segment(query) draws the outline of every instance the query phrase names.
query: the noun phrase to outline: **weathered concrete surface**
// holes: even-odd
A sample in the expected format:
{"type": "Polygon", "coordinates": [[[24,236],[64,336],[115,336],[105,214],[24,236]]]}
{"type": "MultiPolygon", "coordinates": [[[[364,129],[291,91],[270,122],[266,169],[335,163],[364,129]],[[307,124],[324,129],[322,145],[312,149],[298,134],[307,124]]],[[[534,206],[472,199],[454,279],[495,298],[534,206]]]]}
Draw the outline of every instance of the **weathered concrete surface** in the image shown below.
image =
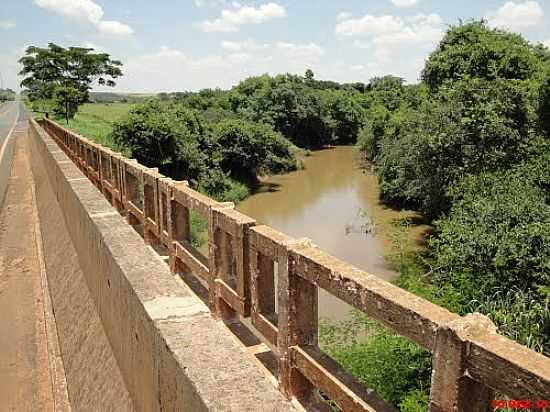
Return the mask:
{"type": "Polygon", "coordinates": [[[88,287],[60,207],[41,159],[33,149],[32,167],[35,180],[39,217],[44,250],[44,257],[50,293],[55,314],[60,345],[60,353],[65,366],[69,398],[74,411],[106,410],[132,411],[134,408],[115,358],[88,287]]]}
{"type": "MultiPolygon", "coordinates": [[[[32,142],[34,163],[43,165],[36,171],[44,185],[48,181],[63,213],[63,220],[70,236],[70,242],[58,244],[50,237],[51,248],[71,250],[70,243],[74,247],[84,278],[131,399],[136,410],[143,411],[177,410],[256,411],[260,408],[270,411],[295,410],[294,406],[284,398],[222,322],[215,320],[206,308],[187,287],[177,282],[162,259],[146,246],[141,238],[111,206],[103,196],[41,128],[35,124],[32,142]]],[[[72,386],[85,386],[89,380],[99,379],[95,374],[105,366],[99,362],[86,373],[75,374],[75,383],[70,375],[71,364],[66,359],[69,393],[72,401],[72,386]]],[[[42,219],[53,207],[52,202],[44,202],[39,195],[42,219]]],[[[74,300],[72,311],[79,313],[82,304],[74,300]]],[[[83,321],[76,326],[79,331],[87,329],[83,321]]],[[[60,278],[72,277],[74,273],[67,273],[60,278]]],[[[71,261],[65,266],[73,266],[71,261]]]]}
{"type": "Polygon", "coordinates": [[[53,316],[50,310],[48,291],[44,288],[37,212],[33,194],[33,183],[26,145],[26,132],[25,123],[20,123],[15,129],[10,140],[15,145],[15,155],[9,176],[5,202],[0,214],[0,353],[0,411],[70,411],[64,380],[63,365],[57,352],[57,338],[53,316]]]}

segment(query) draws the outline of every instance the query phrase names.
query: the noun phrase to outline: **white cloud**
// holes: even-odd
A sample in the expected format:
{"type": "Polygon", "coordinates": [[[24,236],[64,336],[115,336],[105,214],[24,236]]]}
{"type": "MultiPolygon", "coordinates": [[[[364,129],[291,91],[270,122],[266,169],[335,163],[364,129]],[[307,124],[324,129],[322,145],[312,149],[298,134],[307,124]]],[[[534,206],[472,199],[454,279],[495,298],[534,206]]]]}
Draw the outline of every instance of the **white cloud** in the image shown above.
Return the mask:
{"type": "Polygon", "coordinates": [[[297,44],[282,42],[278,42],[275,46],[277,50],[281,51],[285,55],[290,58],[294,58],[315,59],[322,57],[324,54],[324,50],[319,46],[314,43],[304,44],[297,44]]]}
{"type": "Polygon", "coordinates": [[[336,18],[338,22],[339,21],[346,20],[351,18],[353,16],[351,12],[349,12],[343,11],[338,14],[336,18]]]}
{"type": "Polygon", "coordinates": [[[323,48],[313,42],[305,44],[299,44],[286,42],[266,43],[260,44],[250,39],[241,42],[235,41],[222,41],[221,46],[223,49],[234,53],[253,53],[260,58],[265,57],[268,55],[278,54],[287,58],[310,59],[314,59],[315,60],[323,56],[325,52],[323,48]]]}
{"type": "Polygon", "coordinates": [[[395,6],[400,7],[409,7],[415,5],[420,1],[418,0],[391,0],[391,1],[395,6]]]}
{"type": "Polygon", "coordinates": [[[403,28],[404,24],[400,17],[389,15],[376,16],[368,14],[360,18],[354,19],[352,18],[344,20],[337,24],[335,30],[337,34],[349,36],[364,35],[375,35],[398,31],[403,28]]]}
{"type": "Polygon", "coordinates": [[[284,7],[276,3],[271,2],[261,5],[257,8],[249,6],[243,6],[237,3],[233,3],[233,9],[223,9],[220,17],[214,20],[207,20],[202,23],[202,30],[205,32],[234,32],[239,30],[239,26],[250,24],[260,24],[271,19],[285,17],[287,14],[284,7]]]}
{"type": "Polygon", "coordinates": [[[16,22],[12,20],[0,20],[0,29],[8,30],[16,27],[16,22]]]}
{"type": "MultiPolygon", "coordinates": [[[[125,76],[118,81],[119,90],[160,91],[193,90],[210,87],[230,87],[246,77],[266,73],[272,74],[289,73],[303,74],[308,67],[318,73],[317,69],[321,70],[324,51],[320,46],[314,43],[297,43],[279,42],[259,44],[250,39],[241,42],[227,41],[222,42],[220,53],[198,57],[192,56],[180,50],[164,46],[154,53],[126,60],[124,68],[125,76]]],[[[349,72],[349,68],[330,69],[341,78],[349,72]]]]}
{"type": "Polygon", "coordinates": [[[54,12],[72,20],[85,21],[94,24],[96,24],[100,22],[104,14],[102,7],[91,0],[34,0],[34,3],[38,6],[54,12]]]}
{"type": "Polygon", "coordinates": [[[335,30],[336,34],[343,36],[365,38],[372,41],[373,45],[382,44],[401,44],[414,42],[435,41],[439,40],[443,33],[443,22],[440,16],[436,14],[419,14],[404,18],[398,16],[388,15],[374,16],[376,15],[366,15],[357,19],[351,19],[345,20],[337,24],[335,30]]]}
{"type": "Polygon", "coordinates": [[[134,32],[128,25],[115,21],[111,21],[103,20],[104,12],[101,6],[91,0],[34,0],[35,5],[58,14],[68,19],[83,23],[88,23],[94,26],[101,33],[111,35],[128,35],[134,32]]]}
{"type": "Polygon", "coordinates": [[[121,23],[117,21],[109,21],[103,20],[98,23],[97,28],[100,33],[110,35],[122,35],[120,36],[130,35],[133,33],[133,29],[129,26],[125,24],[121,23]]]}
{"type": "Polygon", "coordinates": [[[530,0],[519,3],[521,2],[508,1],[501,7],[498,10],[487,13],[486,18],[491,26],[501,28],[512,30],[517,30],[537,25],[543,21],[544,12],[540,4],[537,1],[530,0]]]}
{"type": "Polygon", "coordinates": [[[388,73],[401,76],[410,81],[417,80],[418,74],[423,65],[425,56],[432,50],[444,35],[444,26],[440,15],[433,14],[418,14],[406,17],[391,15],[372,15],[368,14],[358,18],[352,18],[338,22],[334,30],[338,36],[354,38],[353,42],[346,41],[346,46],[355,48],[368,49],[372,59],[368,70],[379,75],[388,73]]]}
{"type": "Polygon", "coordinates": [[[89,42],[84,42],[82,46],[86,48],[89,48],[94,49],[95,52],[105,52],[108,50],[104,47],[96,44],[96,43],[91,42],[87,41],[89,42]]]}
{"type": "Polygon", "coordinates": [[[270,48],[270,44],[259,44],[254,41],[249,39],[241,42],[237,41],[221,41],[221,47],[226,50],[233,52],[240,52],[247,51],[247,52],[270,48]]]}
{"type": "Polygon", "coordinates": [[[206,6],[216,6],[221,5],[226,3],[226,1],[224,0],[193,0],[193,1],[196,6],[200,8],[206,6]]]}

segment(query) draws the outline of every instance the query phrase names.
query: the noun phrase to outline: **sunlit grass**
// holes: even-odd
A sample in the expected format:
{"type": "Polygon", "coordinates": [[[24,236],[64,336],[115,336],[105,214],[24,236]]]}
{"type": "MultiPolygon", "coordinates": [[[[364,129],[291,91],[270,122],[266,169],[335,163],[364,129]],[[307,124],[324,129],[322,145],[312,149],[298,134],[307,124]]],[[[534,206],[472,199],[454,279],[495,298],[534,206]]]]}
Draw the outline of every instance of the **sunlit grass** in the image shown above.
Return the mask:
{"type": "Polygon", "coordinates": [[[132,103],[109,103],[105,104],[95,103],[88,103],[80,107],[78,112],[74,118],[70,120],[67,126],[62,119],[58,119],[58,121],[77,133],[98,143],[114,149],[118,149],[110,137],[114,122],[123,118],[129,111],[133,105],[132,103]]]}

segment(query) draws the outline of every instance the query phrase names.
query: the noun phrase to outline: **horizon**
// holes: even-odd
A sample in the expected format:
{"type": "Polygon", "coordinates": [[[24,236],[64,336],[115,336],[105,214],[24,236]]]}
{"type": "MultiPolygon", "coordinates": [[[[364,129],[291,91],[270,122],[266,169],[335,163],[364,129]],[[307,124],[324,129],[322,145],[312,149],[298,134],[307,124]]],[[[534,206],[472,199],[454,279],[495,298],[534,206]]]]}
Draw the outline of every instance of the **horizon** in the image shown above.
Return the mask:
{"type": "Polygon", "coordinates": [[[30,0],[24,3],[9,1],[5,6],[0,22],[0,32],[5,40],[0,47],[0,69],[5,87],[20,92],[17,61],[29,45],[44,47],[51,41],[64,47],[75,46],[90,47],[110,54],[113,59],[123,61],[123,75],[114,88],[94,87],[93,91],[146,94],[181,91],[197,91],[204,88],[228,89],[246,77],[264,74],[274,75],[287,73],[303,75],[306,69],[312,69],[317,80],[332,80],[340,83],[367,82],[370,78],[389,74],[401,77],[409,84],[417,83],[425,60],[438,44],[448,27],[462,21],[486,19],[490,26],[517,32],[533,44],[541,43],[550,46],[550,4],[545,1],[514,1],[490,0],[481,2],[467,1],[460,5],[444,3],[433,0],[373,0],[365,4],[359,0],[336,2],[295,2],[291,0],[234,2],[223,0],[190,0],[152,4],[143,1],[83,0],[30,0]]]}

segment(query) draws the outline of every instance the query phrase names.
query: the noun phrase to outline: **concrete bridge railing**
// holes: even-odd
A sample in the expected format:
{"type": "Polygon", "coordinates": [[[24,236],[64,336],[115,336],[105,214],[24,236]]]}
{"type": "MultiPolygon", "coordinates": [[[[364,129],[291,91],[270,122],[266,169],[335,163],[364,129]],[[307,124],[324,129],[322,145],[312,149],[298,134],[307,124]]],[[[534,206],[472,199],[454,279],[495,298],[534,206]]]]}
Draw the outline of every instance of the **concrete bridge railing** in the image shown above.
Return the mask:
{"type": "Polygon", "coordinates": [[[293,239],[238,212],[231,203],[219,203],[191,189],[186,182],[173,181],[158,172],[88,140],[47,119],[42,125],[63,150],[129,222],[140,229],[147,244],[164,246],[168,252],[172,272],[192,274],[208,291],[209,308],[214,316],[227,321],[239,316],[248,319],[270,344],[278,362],[278,387],[286,397],[308,398],[317,389],[346,411],[393,410],[384,401],[369,391],[318,349],[317,342],[318,325],[317,304],[319,287],[433,353],[433,367],[430,397],[430,411],[486,411],[496,393],[516,399],[548,399],[550,395],[550,359],[499,335],[489,319],[479,313],[461,317],[329,255],[305,239],[293,239]],[[208,260],[191,247],[190,212],[195,212],[208,220],[208,260]]]}

